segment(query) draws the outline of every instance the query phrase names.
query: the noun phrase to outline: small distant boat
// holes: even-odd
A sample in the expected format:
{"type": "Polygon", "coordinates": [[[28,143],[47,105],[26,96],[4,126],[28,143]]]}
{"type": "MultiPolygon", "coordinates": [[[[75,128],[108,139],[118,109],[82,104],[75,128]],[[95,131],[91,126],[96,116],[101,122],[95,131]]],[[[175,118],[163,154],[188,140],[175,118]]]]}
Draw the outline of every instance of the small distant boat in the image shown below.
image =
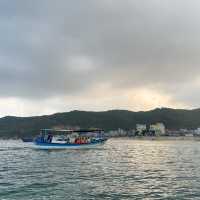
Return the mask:
{"type": "Polygon", "coordinates": [[[35,138],[34,144],[34,148],[41,149],[72,149],[89,148],[93,148],[103,144],[107,141],[107,137],[106,139],[103,135],[104,131],[99,129],[90,130],[92,129],[82,130],[60,130],[46,129],[42,129],[39,136],[35,138]]]}
{"type": "Polygon", "coordinates": [[[33,138],[22,138],[20,139],[24,142],[33,142],[33,138]]]}

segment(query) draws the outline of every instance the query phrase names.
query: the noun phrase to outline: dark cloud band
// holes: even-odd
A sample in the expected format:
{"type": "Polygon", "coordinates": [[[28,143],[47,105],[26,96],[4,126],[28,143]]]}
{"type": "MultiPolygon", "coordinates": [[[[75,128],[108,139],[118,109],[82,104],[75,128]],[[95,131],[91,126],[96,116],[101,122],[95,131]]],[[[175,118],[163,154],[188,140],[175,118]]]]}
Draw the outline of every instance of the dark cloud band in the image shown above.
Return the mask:
{"type": "Polygon", "coordinates": [[[189,91],[192,87],[196,92],[198,86],[192,84],[194,80],[198,79],[200,59],[199,55],[200,49],[200,32],[199,9],[200,3],[196,1],[189,3],[185,0],[167,0],[163,2],[156,0],[99,1],[86,0],[68,1],[29,1],[21,0],[16,2],[0,1],[0,28],[1,32],[0,41],[0,97],[18,97],[31,99],[38,98],[47,98],[60,95],[77,94],[87,91],[102,82],[109,83],[113,88],[152,87],[161,89],[179,100],[184,102],[184,95],[178,93],[181,87],[185,84],[190,83],[189,91]],[[176,88],[177,94],[173,93],[176,88]]]}

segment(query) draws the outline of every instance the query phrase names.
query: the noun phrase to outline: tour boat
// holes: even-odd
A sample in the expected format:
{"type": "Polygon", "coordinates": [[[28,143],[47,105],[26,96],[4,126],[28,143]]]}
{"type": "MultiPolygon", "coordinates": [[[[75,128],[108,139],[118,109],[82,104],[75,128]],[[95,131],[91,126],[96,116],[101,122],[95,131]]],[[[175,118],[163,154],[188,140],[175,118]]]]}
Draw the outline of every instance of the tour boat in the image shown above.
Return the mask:
{"type": "Polygon", "coordinates": [[[105,143],[107,139],[108,138],[105,138],[103,134],[103,130],[98,129],[78,130],[62,130],[46,129],[42,129],[39,136],[34,140],[34,148],[41,149],[71,149],[90,148],[94,148],[105,143]]]}

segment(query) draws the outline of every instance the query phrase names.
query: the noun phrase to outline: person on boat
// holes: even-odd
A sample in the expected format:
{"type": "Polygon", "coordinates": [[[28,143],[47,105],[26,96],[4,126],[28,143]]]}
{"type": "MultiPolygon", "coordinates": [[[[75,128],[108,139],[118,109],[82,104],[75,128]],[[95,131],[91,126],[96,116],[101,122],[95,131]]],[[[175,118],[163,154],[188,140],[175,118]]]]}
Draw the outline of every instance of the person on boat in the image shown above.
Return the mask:
{"type": "Polygon", "coordinates": [[[80,140],[80,144],[83,144],[83,138],[81,136],[80,140]]]}
{"type": "Polygon", "coordinates": [[[80,143],[80,139],[78,138],[75,139],[75,144],[79,144],[80,143]]]}
{"type": "Polygon", "coordinates": [[[89,137],[87,137],[87,143],[91,143],[91,138],[89,137]]]}
{"type": "Polygon", "coordinates": [[[68,136],[65,141],[67,142],[65,143],[70,143],[70,138],[68,136]]]}
{"type": "Polygon", "coordinates": [[[82,137],[82,144],[86,144],[86,138],[84,137],[82,137]]]}
{"type": "Polygon", "coordinates": [[[83,143],[86,144],[87,142],[86,137],[83,138],[83,143]]]}
{"type": "Polygon", "coordinates": [[[47,142],[49,143],[53,142],[52,141],[53,136],[50,132],[47,137],[47,142]]]}

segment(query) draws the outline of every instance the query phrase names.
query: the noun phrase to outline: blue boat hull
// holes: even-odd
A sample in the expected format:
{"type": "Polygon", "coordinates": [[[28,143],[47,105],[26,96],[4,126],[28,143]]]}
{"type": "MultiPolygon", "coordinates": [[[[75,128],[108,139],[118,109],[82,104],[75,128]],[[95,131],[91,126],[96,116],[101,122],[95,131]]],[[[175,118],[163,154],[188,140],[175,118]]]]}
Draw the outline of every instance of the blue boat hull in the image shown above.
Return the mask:
{"type": "Polygon", "coordinates": [[[85,148],[83,149],[92,148],[96,148],[96,147],[105,143],[106,139],[104,139],[102,140],[96,141],[91,143],[85,144],[74,144],[58,143],[51,143],[35,142],[34,144],[34,148],[39,149],[80,149],[85,148]]]}

